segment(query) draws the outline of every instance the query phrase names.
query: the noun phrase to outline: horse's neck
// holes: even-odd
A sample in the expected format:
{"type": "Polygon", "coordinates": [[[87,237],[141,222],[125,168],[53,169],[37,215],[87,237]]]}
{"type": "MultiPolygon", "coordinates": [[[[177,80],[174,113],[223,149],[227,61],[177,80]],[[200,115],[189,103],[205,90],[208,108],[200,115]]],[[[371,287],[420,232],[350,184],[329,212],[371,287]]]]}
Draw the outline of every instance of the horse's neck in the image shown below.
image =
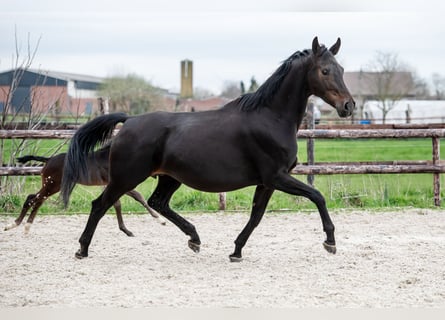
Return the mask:
{"type": "Polygon", "coordinates": [[[294,73],[287,76],[280,89],[276,95],[273,103],[272,104],[272,108],[283,117],[285,117],[295,123],[298,128],[303,120],[309,96],[309,90],[306,86],[307,81],[305,77],[301,76],[301,74],[294,73]]]}

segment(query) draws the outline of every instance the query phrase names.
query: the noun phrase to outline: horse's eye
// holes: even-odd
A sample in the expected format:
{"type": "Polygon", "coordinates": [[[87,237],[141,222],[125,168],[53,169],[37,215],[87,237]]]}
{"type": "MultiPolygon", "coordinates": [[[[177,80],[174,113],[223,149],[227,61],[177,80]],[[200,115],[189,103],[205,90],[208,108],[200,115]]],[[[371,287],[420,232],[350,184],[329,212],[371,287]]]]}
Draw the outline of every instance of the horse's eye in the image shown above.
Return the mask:
{"type": "Polygon", "coordinates": [[[324,75],[328,75],[329,73],[329,69],[322,69],[322,74],[324,75]]]}

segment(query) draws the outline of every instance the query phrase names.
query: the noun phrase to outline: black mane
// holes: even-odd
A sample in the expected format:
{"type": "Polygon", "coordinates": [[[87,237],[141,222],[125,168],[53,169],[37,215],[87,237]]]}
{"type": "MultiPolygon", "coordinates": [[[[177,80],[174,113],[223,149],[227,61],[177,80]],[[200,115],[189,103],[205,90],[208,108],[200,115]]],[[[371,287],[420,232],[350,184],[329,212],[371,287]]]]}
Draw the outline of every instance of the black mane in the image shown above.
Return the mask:
{"type": "Polygon", "coordinates": [[[289,72],[291,68],[292,64],[295,59],[301,59],[309,56],[313,52],[310,50],[305,50],[303,51],[298,51],[291,55],[290,57],[283,61],[281,65],[255,92],[245,94],[238,98],[237,102],[239,107],[241,111],[248,111],[255,110],[261,107],[269,104],[276,93],[279,89],[284,79],[289,72]]]}

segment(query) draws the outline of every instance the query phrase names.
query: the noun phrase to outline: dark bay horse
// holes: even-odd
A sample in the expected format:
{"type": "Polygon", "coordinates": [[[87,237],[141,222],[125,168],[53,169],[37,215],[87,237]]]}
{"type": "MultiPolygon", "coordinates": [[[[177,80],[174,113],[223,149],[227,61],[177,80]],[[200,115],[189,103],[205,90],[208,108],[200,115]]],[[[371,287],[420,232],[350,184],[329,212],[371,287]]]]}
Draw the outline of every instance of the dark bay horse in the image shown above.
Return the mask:
{"type": "Polygon", "coordinates": [[[172,210],[169,205],[172,196],[182,183],[205,192],[226,192],[252,185],[256,185],[250,219],[235,241],[235,250],[230,256],[230,261],[242,261],[242,249],[253,230],[260,222],[270,198],[275,190],[308,198],[317,206],[327,238],[323,243],[326,250],[331,253],[336,253],[334,227],[327,210],[324,198],[320,192],[292,177],[289,172],[296,163],[297,148],[296,134],[304,115],[309,96],[316,95],[335,108],[340,117],[350,116],[355,108],[355,103],[343,81],[343,70],[334,57],[340,49],[340,39],[329,49],[319,43],[317,37],[312,41],[312,49],[294,53],[287,59],[278,68],[256,92],[243,95],[217,110],[191,113],[155,112],[132,117],[119,113],[98,117],[87,123],[78,130],[71,141],[65,164],[61,193],[66,206],[75,182],[86,168],[86,160],[96,145],[108,141],[116,124],[124,123],[117,136],[113,138],[110,154],[110,180],[104,191],[92,204],[91,212],[85,228],[79,240],[80,248],[76,253],[77,258],[87,257],[89,246],[98,223],[106,211],[121,195],[135,187],[149,177],[158,176],[158,184],[148,201],[149,206],[159,212],[190,237],[188,244],[193,251],[199,252],[201,242],[195,226],[172,210]]]}
{"type": "MultiPolygon", "coordinates": [[[[36,215],[39,209],[46,199],[58,192],[59,192],[62,180],[63,170],[66,153],[62,153],[49,158],[30,155],[17,158],[18,162],[23,163],[34,161],[44,162],[45,164],[41,172],[42,188],[35,194],[30,194],[25,201],[20,214],[13,223],[5,227],[5,231],[19,226],[22,222],[28,210],[32,208],[31,212],[25,225],[25,233],[28,233],[36,215]]],[[[92,186],[108,185],[108,169],[109,151],[110,147],[106,146],[90,155],[87,161],[87,176],[80,176],[76,182],[83,185],[92,186]]],[[[157,218],[161,224],[165,224],[165,220],[149,207],[140,193],[135,190],[129,190],[126,194],[142,204],[153,217],[157,218]]],[[[117,200],[113,205],[115,209],[117,217],[119,229],[129,236],[133,236],[133,233],[127,229],[123,221],[120,200],[117,200]]]]}

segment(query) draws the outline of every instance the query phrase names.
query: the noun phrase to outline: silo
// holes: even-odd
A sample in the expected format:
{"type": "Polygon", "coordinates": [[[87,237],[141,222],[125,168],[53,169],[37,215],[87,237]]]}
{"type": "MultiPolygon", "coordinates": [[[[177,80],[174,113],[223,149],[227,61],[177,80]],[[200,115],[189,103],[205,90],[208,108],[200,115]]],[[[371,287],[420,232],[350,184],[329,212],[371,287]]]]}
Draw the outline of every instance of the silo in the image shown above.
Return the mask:
{"type": "Polygon", "coordinates": [[[192,98],[193,96],[193,61],[189,60],[184,60],[182,61],[181,62],[181,80],[180,97],[183,98],[192,98]]]}

